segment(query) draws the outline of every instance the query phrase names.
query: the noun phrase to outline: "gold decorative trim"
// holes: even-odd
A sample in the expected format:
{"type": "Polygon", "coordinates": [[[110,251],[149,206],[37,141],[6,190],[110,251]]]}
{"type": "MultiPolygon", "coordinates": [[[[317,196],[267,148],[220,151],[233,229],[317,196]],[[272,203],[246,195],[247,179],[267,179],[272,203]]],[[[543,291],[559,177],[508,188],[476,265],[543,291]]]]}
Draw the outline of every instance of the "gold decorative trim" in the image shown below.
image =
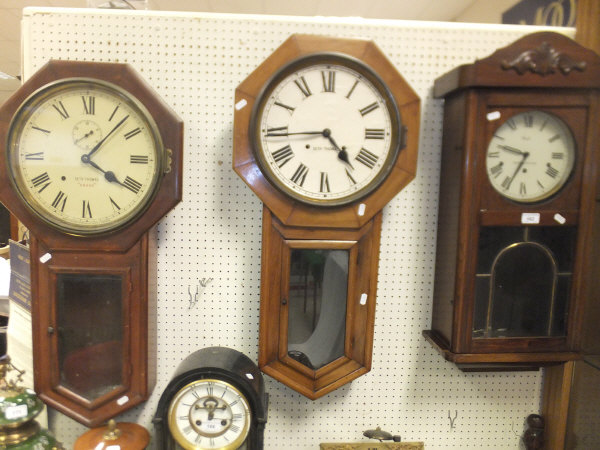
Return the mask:
{"type": "Polygon", "coordinates": [[[320,450],[424,450],[424,443],[420,442],[387,443],[380,442],[364,442],[360,443],[320,443],[320,450]]]}
{"type": "Polygon", "coordinates": [[[558,69],[563,75],[567,75],[573,70],[584,71],[586,68],[586,62],[582,61],[578,62],[566,54],[558,52],[550,45],[544,41],[538,48],[525,51],[511,61],[503,60],[501,64],[502,69],[507,70],[513,69],[520,75],[529,72],[543,76],[555,73],[558,69]]]}

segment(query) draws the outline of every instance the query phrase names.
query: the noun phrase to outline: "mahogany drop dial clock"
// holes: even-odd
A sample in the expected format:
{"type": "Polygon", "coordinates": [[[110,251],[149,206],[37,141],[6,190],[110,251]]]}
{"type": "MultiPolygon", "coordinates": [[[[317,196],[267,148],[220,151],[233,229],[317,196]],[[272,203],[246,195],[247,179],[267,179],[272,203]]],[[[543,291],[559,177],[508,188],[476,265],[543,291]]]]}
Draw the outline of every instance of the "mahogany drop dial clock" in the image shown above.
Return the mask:
{"type": "Polygon", "coordinates": [[[163,168],[164,160],[161,138],[151,117],[142,104],[117,86],[103,81],[90,79],[79,79],[57,82],[32,95],[18,110],[10,126],[7,149],[10,180],[26,206],[49,225],[69,233],[92,234],[113,230],[136,218],[143,210],[155,194],[163,168]]]}
{"type": "Polygon", "coordinates": [[[459,67],[436,80],[434,94],[444,98],[444,128],[438,226],[438,244],[431,330],[425,330],[424,335],[444,357],[465,370],[501,370],[528,369],[578,358],[581,344],[580,329],[591,272],[591,231],[598,192],[598,135],[594,123],[598,120],[599,56],[557,33],[536,33],[524,37],[476,63],[459,67]]]}
{"type": "Polygon", "coordinates": [[[233,168],[264,203],[261,272],[261,309],[259,347],[259,365],[261,370],[311,399],[319,398],[369,371],[371,366],[379,247],[383,207],[414,178],[416,170],[420,105],[419,98],[378,47],[371,41],[302,35],[292,35],[237,87],[235,100],[233,168]]]}
{"type": "Polygon", "coordinates": [[[123,64],[64,61],[50,61],[24,83],[0,109],[0,139],[6,143],[0,156],[0,199],[30,231],[32,316],[35,389],[44,402],[88,426],[95,426],[146,400],[154,383],[156,349],[147,338],[157,325],[147,319],[156,307],[155,291],[156,249],[154,224],[181,200],[181,187],[183,125],[177,116],[130,66],[123,64]]]}

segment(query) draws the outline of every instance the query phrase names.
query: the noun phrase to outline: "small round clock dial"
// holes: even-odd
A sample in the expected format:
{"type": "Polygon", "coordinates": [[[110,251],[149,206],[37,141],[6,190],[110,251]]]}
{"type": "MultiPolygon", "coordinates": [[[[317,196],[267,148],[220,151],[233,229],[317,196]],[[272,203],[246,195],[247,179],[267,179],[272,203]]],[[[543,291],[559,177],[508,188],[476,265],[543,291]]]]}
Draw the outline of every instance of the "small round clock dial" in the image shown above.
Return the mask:
{"type": "Polygon", "coordinates": [[[369,67],[354,59],[336,54],[321,54],[304,57],[291,63],[278,72],[268,84],[254,107],[251,134],[257,158],[263,172],[274,185],[291,197],[305,203],[317,205],[337,205],[346,204],[365,196],[379,185],[390,172],[400,149],[400,117],[394,100],[383,82],[369,67]]]}
{"type": "Polygon", "coordinates": [[[251,418],[248,402],[236,387],[222,380],[214,379],[201,379],[193,382],[182,388],[173,398],[169,406],[168,419],[169,428],[176,441],[186,450],[218,449],[225,450],[231,450],[238,449],[245,439],[249,431],[251,418]]]}
{"type": "Polygon", "coordinates": [[[562,188],[569,178],[574,166],[575,156],[575,146],[573,137],[567,125],[555,115],[536,110],[514,114],[498,128],[491,139],[486,152],[486,170],[489,181],[496,191],[505,197],[514,201],[528,203],[541,201],[555,194],[562,188]]]}
{"type": "Polygon", "coordinates": [[[110,231],[120,227],[137,217],[145,208],[153,197],[158,186],[162,169],[163,147],[156,125],[148,112],[136,99],[123,90],[109,83],[87,79],[69,79],[44,87],[27,99],[17,112],[11,124],[7,152],[11,182],[28,207],[51,226],[68,233],[87,235],[110,231]]]}

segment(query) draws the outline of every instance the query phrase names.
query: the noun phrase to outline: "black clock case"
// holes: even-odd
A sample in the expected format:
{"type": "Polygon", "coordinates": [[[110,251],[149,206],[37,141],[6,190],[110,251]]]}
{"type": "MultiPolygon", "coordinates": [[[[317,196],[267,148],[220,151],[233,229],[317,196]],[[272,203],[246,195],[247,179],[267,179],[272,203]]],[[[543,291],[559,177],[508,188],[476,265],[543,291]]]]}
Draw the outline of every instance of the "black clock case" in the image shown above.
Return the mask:
{"type": "Polygon", "coordinates": [[[265,391],[263,377],[257,365],[243,353],[226,347],[208,347],[190,354],[180,363],[171,380],[161,395],[153,421],[155,432],[156,448],[163,450],[176,450],[176,445],[168,429],[168,414],[169,404],[178,391],[191,382],[202,379],[211,378],[221,379],[235,386],[247,399],[253,415],[247,440],[247,450],[262,450],[264,446],[264,430],[267,421],[268,407],[268,395],[265,391]],[[252,379],[246,375],[251,375],[252,379]]]}

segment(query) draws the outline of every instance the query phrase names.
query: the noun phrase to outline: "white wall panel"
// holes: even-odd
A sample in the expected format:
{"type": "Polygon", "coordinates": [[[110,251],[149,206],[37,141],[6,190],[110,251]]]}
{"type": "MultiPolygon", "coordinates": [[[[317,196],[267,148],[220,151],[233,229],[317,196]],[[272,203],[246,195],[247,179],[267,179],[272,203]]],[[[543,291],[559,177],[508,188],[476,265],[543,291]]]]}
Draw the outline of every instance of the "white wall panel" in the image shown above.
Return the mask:
{"type": "MultiPolygon", "coordinates": [[[[158,226],[158,383],[148,402],[119,417],[117,421],[135,421],[152,430],[151,420],[158,400],[180,360],[201,347],[220,345],[235,348],[256,361],[258,347],[261,228],[261,203],[231,169],[232,147],[233,97],[235,87],[293,32],[374,39],[422,99],[421,133],[417,177],[384,209],[372,372],[314,402],[265,375],[270,401],[264,448],[270,450],[317,449],[320,442],[363,440],[362,431],[379,426],[408,440],[424,441],[427,449],[518,449],[525,416],[539,410],[541,379],[540,372],[464,373],[442,359],[420,335],[430,324],[435,255],[442,118],[442,101],[430,97],[434,79],[459,64],[470,63],[530,32],[533,28],[372,20],[152,12],[122,12],[81,9],[26,9],[23,24],[24,76],[28,76],[50,59],[130,62],[185,121],[184,199],[158,226]],[[198,304],[190,308],[188,287],[194,294],[199,285],[198,304]],[[213,278],[205,288],[199,284],[205,278],[213,278]],[[456,418],[451,429],[449,415],[456,418]]],[[[51,416],[52,429],[68,448],[85,428],[55,411],[51,416]]]]}

